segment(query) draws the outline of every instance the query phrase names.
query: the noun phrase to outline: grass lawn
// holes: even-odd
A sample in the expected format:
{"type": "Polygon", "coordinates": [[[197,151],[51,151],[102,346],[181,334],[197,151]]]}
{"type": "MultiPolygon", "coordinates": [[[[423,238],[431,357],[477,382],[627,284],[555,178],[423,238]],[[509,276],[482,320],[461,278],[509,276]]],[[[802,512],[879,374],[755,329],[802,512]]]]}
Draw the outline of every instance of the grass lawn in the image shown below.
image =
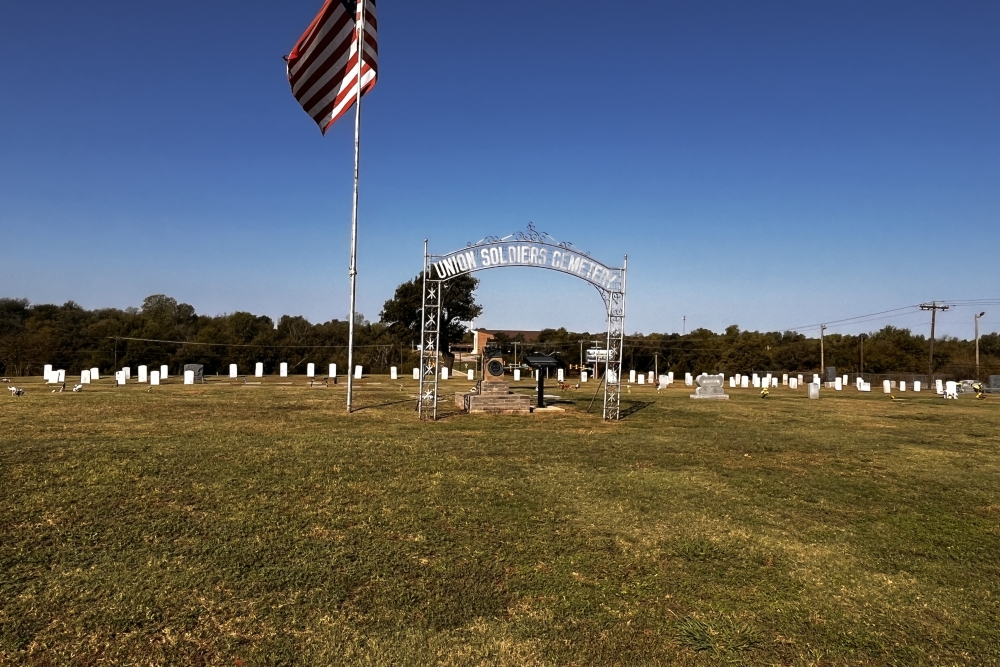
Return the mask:
{"type": "MultiPolygon", "coordinates": [[[[344,387],[313,389],[268,378],[263,386],[209,385],[114,388],[105,380],[80,394],[53,394],[37,379],[26,381],[24,398],[0,396],[0,665],[322,665],[337,664],[640,665],[885,665],[1000,664],[1000,399],[945,401],[926,391],[896,402],[882,394],[824,391],[820,401],[781,387],[765,402],[752,390],[733,390],[728,402],[692,401],[683,385],[658,394],[646,385],[622,396],[636,411],[620,424],[607,424],[585,411],[593,390],[566,393],[574,402],[563,412],[510,418],[460,415],[444,402],[446,419],[419,424],[413,409],[416,383],[375,377],[361,381],[354,415],[344,414],[344,387]]],[[[449,380],[448,391],[472,384],[449,380]]]]}

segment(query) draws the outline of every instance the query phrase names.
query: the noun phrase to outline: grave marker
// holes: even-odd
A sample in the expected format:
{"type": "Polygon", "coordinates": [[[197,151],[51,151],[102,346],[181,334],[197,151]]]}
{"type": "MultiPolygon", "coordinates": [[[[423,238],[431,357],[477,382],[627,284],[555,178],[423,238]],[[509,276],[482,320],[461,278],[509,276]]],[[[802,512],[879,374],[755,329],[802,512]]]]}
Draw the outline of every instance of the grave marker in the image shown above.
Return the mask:
{"type": "Polygon", "coordinates": [[[921,390],[921,386],[922,386],[920,381],[914,381],[913,384],[913,391],[916,392],[920,392],[921,390]]]}
{"type": "Polygon", "coordinates": [[[168,379],[168,365],[161,365],[160,370],[160,378],[161,382],[168,379]]]}
{"type": "Polygon", "coordinates": [[[99,381],[100,377],[99,369],[96,367],[90,369],[90,377],[92,382],[99,381]]]}
{"type": "Polygon", "coordinates": [[[390,368],[390,379],[394,381],[398,379],[398,369],[395,365],[390,368]]]}
{"type": "Polygon", "coordinates": [[[144,365],[140,365],[137,370],[137,382],[141,384],[148,382],[148,368],[144,365]]]}
{"type": "Polygon", "coordinates": [[[636,371],[634,370],[630,370],[629,373],[629,382],[632,383],[636,383],[636,371]]]}
{"type": "Polygon", "coordinates": [[[560,368],[557,371],[557,381],[559,382],[563,382],[565,381],[564,374],[564,369],[560,368]]]}
{"type": "Polygon", "coordinates": [[[52,364],[47,364],[43,366],[43,378],[46,383],[48,383],[52,372],[52,364]]]}
{"type": "Polygon", "coordinates": [[[308,363],[307,366],[306,376],[309,378],[315,378],[315,363],[308,363]]]}
{"type": "MultiPolygon", "coordinates": [[[[447,366],[442,366],[440,371],[441,375],[441,380],[448,380],[449,376],[449,370],[447,366]]],[[[356,378],[357,376],[357,371],[356,373],[356,378]]]]}
{"type": "Polygon", "coordinates": [[[936,386],[935,385],[936,394],[941,395],[944,393],[944,385],[942,379],[938,379],[934,381],[936,386]]]}
{"type": "Polygon", "coordinates": [[[151,386],[160,386],[160,373],[157,371],[152,371],[150,374],[150,382],[149,380],[151,386]]]}
{"type": "Polygon", "coordinates": [[[420,376],[420,369],[418,368],[413,368],[412,371],[412,379],[414,380],[418,380],[419,382],[420,376]]]}
{"type": "MultiPolygon", "coordinates": [[[[332,378],[337,378],[337,363],[330,363],[328,371],[328,376],[332,378]]],[[[414,379],[419,379],[419,376],[414,379]]]]}
{"type": "Polygon", "coordinates": [[[117,386],[121,386],[125,385],[126,381],[125,375],[123,371],[118,371],[115,375],[115,379],[117,386]]]}
{"type": "Polygon", "coordinates": [[[515,382],[519,382],[521,379],[521,370],[519,369],[514,369],[513,373],[513,377],[515,382]]]}
{"type": "Polygon", "coordinates": [[[797,390],[798,386],[798,379],[793,377],[789,379],[789,388],[793,390],[797,390]]]}
{"type": "Polygon", "coordinates": [[[712,375],[701,374],[697,379],[698,386],[695,391],[690,397],[694,399],[705,399],[726,400],[730,397],[725,394],[723,388],[724,374],[712,375]]]}
{"type": "Polygon", "coordinates": [[[744,375],[743,377],[742,375],[740,382],[740,386],[743,390],[749,388],[749,377],[744,375]]]}
{"type": "Polygon", "coordinates": [[[638,384],[640,385],[644,385],[645,383],[646,376],[644,375],[639,375],[637,379],[638,379],[638,384]]]}
{"type": "Polygon", "coordinates": [[[194,385],[195,374],[193,370],[184,370],[184,385],[194,385]]]}
{"type": "Polygon", "coordinates": [[[263,375],[263,362],[256,362],[255,367],[255,377],[260,379],[263,375]]]}
{"type": "Polygon", "coordinates": [[[581,383],[586,383],[588,380],[588,372],[586,371],[581,371],[580,380],[581,383]]]}
{"type": "Polygon", "coordinates": [[[229,378],[234,379],[238,377],[238,364],[229,364],[229,378]]]}
{"type": "Polygon", "coordinates": [[[789,375],[787,374],[783,374],[782,379],[782,385],[784,386],[788,386],[789,382],[789,375]]]}
{"type": "Polygon", "coordinates": [[[843,380],[841,377],[837,377],[834,382],[835,386],[835,388],[834,386],[835,391],[842,391],[843,389],[843,380]]]}
{"type": "Polygon", "coordinates": [[[889,380],[884,380],[883,383],[883,389],[884,393],[888,394],[891,393],[891,388],[892,390],[891,384],[889,380]]]}
{"type": "Polygon", "coordinates": [[[283,378],[288,376],[288,366],[287,362],[281,362],[279,368],[279,377],[283,378]]]}
{"type": "MultiPolygon", "coordinates": [[[[363,367],[360,365],[356,365],[354,373],[354,379],[362,379],[363,373],[363,367]]],[[[445,375],[443,379],[447,379],[447,375],[445,375]]]]}
{"type": "Polygon", "coordinates": [[[808,385],[808,398],[813,400],[819,399],[820,395],[820,384],[815,382],[808,385]]]}
{"type": "Polygon", "coordinates": [[[130,367],[125,367],[121,370],[124,374],[126,380],[132,379],[131,378],[131,371],[130,367]]]}
{"type": "Polygon", "coordinates": [[[900,381],[899,384],[899,388],[900,392],[905,392],[906,390],[906,382],[904,381],[900,381]]]}
{"type": "Polygon", "coordinates": [[[475,372],[472,368],[467,371],[467,378],[470,382],[475,380],[475,372]]]}

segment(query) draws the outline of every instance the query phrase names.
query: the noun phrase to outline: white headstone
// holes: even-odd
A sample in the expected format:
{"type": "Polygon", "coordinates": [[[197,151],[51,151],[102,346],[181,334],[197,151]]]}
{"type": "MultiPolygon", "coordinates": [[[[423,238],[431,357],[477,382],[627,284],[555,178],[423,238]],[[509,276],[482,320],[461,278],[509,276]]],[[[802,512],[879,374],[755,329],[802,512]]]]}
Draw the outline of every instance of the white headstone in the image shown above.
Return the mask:
{"type": "Polygon", "coordinates": [[[820,395],[820,384],[815,382],[808,385],[808,399],[819,399],[820,395]]]}
{"type": "Polygon", "coordinates": [[[440,376],[441,380],[447,380],[449,377],[449,370],[447,366],[442,366],[440,370],[440,376]]]}
{"type": "Polygon", "coordinates": [[[59,382],[58,375],[58,371],[54,370],[50,371],[44,381],[49,384],[58,384],[59,382]]]}
{"type": "Polygon", "coordinates": [[[645,379],[646,379],[645,375],[639,375],[637,379],[639,385],[644,385],[645,383],[645,379]]]}
{"type": "Polygon", "coordinates": [[[581,383],[586,383],[588,380],[588,372],[586,371],[581,371],[580,380],[581,383]]]}
{"type": "Polygon", "coordinates": [[[772,377],[771,380],[771,384],[774,389],[778,386],[778,381],[777,377],[772,377]]]}
{"type": "Polygon", "coordinates": [[[835,377],[835,391],[842,391],[843,389],[843,380],[841,377],[837,377],[836,379],[835,377]]]}
{"type": "Polygon", "coordinates": [[[736,388],[737,385],[735,376],[731,376],[729,379],[729,384],[730,388],[736,388]]]}
{"type": "Polygon", "coordinates": [[[308,363],[307,366],[306,376],[310,378],[315,378],[315,363],[308,363]]]}
{"type": "Polygon", "coordinates": [[[397,380],[398,378],[398,368],[394,366],[393,365],[390,369],[390,379],[393,380],[397,380]]]}
{"type": "Polygon", "coordinates": [[[782,385],[784,386],[788,386],[789,382],[789,378],[788,374],[783,374],[782,379],[782,385]]]}
{"type": "Polygon", "coordinates": [[[921,382],[919,381],[914,381],[913,384],[913,391],[916,392],[920,392],[921,390],[921,382]]]}
{"type": "Polygon", "coordinates": [[[688,372],[689,373],[685,373],[685,385],[688,386],[692,386],[693,384],[693,379],[692,374],[688,372]]]}
{"type": "Polygon", "coordinates": [[[152,371],[150,374],[150,386],[156,386],[160,385],[160,373],[157,371],[152,371]]]}
{"type": "Polygon", "coordinates": [[[419,380],[420,378],[420,369],[418,368],[413,368],[412,371],[412,379],[415,380],[419,380]]]}
{"type": "Polygon", "coordinates": [[[761,386],[761,381],[758,375],[754,374],[752,378],[753,386],[755,388],[760,388],[761,386]]]}
{"type": "Polygon", "coordinates": [[[475,380],[475,372],[472,368],[467,371],[467,378],[470,382],[475,380]]]}
{"type": "Polygon", "coordinates": [[[161,365],[160,370],[160,380],[162,381],[168,379],[169,373],[167,365],[161,365]]]}
{"type": "Polygon", "coordinates": [[[636,377],[637,375],[635,370],[630,370],[629,373],[629,382],[631,383],[635,383],[636,381],[636,377]]]}
{"type": "Polygon", "coordinates": [[[363,375],[363,368],[360,364],[355,366],[354,374],[354,378],[357,379],[362,379],[363,375]]]}
{"type": "Polygon", "coordinates": [[[884,380],[883,383],[883,389],[884,393],[888,394],[891,393],[891,384],[889,380],[884,380]]]}
{"type": "Polygon", "coordinates": [[[519,369],[514,369],[513,374],[513,378],[515,382],[519,382],[521,379],[521,370],[519,369]]]}
{"type": "Polygon", "coordinates": [[[238,378],[238,364],[229,364],[229,378],[238,378]]]}
{"type": "Polygon", "coordinates": [[[821,382],[820,376],[818,374],[814,374],[813,376],[812,383],[815,384],[820,384],[821,382]]]}
{"type": "Polygon", "coordinates": [[[936,392],[939,396],[940,395],[944,393],[944,385],[942,380],[938,379],[936,381],[935,379],[936,388],[935,386],[936,392]]]}
{"type": "Polygon", "coordinates": [[[663,387],[667,386],[669,382],[668,380],[668,376],[666,375],[660,375],[659,378],[659,384],[662,388],[663,387]]]}
{"type": "Polygon", "coordinates": [[[789,388],[793,390],[797,390],[798,386],[798,379],[794,377],[793,377],[789,379],[789,388]]]}
{"type": "Polygon", "coordinates": [[[144,365],[140,365],[137,370],[137,383],[146,383],[148,380],[148,368],[144,365]]]}
{"type": "Polygon", "coordinates": [[[862,382],[860,387],[860,391],[865,392],[871,392],[871,384],[867,382],[862,382]]]}
{"type": "Polygon", "coordinates": [[[565,381],[564,374],[564,369],[560,368],[557,371],[557,381],[559,382],[563,382],[565,381]]]}
{"type": "Polygon", "coordinates": [[[798,374],[800,375],[797,375],[797,381],[800,385],[804,383],[804,377],[802,374],[798,374]]]}
{"type": "Polygon", "coordinates": [[[279,377],[288,377],[288,366],[287,362],[281,362],[279,368],[279,377]]]}
{"type": "Polygon", "coordinates": [[[43,366],[43,379],[47,382],[49,381],[51,373],[53,368],[51,364],[47,364],[43,366]]]}
{"type": "Polygon", "coordinates": [[[55,372],[57,376],[57,380],[59,384],[65,383],[66,379],[66,372],[63,368],[55,372]]]}
{"type": "Polygon", "coordinates": [[[263,362],[256,362],[255,367],[255,377],[260,378],[263,376],[263,362]]]}
{"type": "Polygon", "coordinates": [[[899,384],[899,388],[900,392],[905,392],[906,390],[906,382],[904,381],[900,381],[899,384]]]}
{"type": "Polygon", "coordinates": [[[90,374],[91,382],[99,381],[100,377],[99,368],[95,367],[90,369],[90,374]]]}
{"type": "Polygon", "coordinates": [[[89,370],[83,370],[81,373],[81,379],[80,384],[91,384],[91,375],[89,370]]]}
{"type": "Polygon", "coordinates": [[[120,386],[125,385],[126,381],[126,377],[125,376],[124,371],[118,371],[115,375],[116,384],[120,386]]]}
{"type": "Polygon", "coordinates": [[[330,364],[329,365],[329,371],[328,373],[329,377],[333,378],[337,377],[337,364],[333,363],[332,363],[330,364]]]}
{"type": "Polygon", "coordinates": [[[742,382],[742,375],[738,373],[735,376],[737,384],[741,384],[742,382]]]}
{"type": "Polygon", "coordinates": [[[131,371],[130,367],[124,367],[122,370],[124,374],[126,380],[132,379],[131,378],[131,371]]]}
{"type": "Polygon", "coordinates": [[[184,385],[194,385],[194,370],[184,370],[184,385]]]}
{"type": "Polygon", "coordinates": [[[750,378],[746,375],[742,376],[740,382],[740,387],[744,389],[745,389],[749,388],[749,384],[750,378]]]}
{"type": "Polygon", "coordinates": [[[668,380],[668,384],[672,384],[674,381],[674,373],[675,372],[671,371],[667,373],[668,380]]]}
{"type": "Polygon", "coordinates": [[[842,375],[842,385],[846,386],[849,382],[849,378],[847,374],[842,375]]]}

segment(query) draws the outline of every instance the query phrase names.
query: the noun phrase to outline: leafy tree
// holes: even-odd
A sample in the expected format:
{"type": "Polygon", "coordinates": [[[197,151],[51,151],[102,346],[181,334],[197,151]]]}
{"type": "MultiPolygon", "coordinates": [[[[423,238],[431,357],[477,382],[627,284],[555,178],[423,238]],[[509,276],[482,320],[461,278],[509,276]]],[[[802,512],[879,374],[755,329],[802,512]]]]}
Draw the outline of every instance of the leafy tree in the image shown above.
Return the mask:
{"type": "MultiPolygon", "coordinates": [[[[449,344],[454,341],[461,341],[469,328],[464,325],[482,314],[482,308],[475,300],[474,292],[480,281],[470,274],[461,274],[442,283],[440,335],[440,350],[452,361],[454,356],[448,352],[449,344]]],[[[380,315],[380,319],[394,340],[403,345],[408,345],[419,340],[421,331],[421,310],[423,303],[423,276],[419,273],[415,278],[398,286],[393,297],[385,302],[380,315]]]]}

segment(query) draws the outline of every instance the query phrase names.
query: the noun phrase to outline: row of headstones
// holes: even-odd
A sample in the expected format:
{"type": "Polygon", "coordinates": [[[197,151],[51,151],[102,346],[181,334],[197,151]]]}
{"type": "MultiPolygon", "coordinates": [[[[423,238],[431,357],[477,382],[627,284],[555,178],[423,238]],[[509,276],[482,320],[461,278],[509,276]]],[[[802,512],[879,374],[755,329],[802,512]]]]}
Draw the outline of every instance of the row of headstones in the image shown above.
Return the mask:
{"type": "MultiPolygon", "coordinates": [[[[674,383],[674,373],[670,372],[666,374],[661,374],[657,377],[653,370],[645,374],[638,373],[634,370],[629,370],[629,382],[641,385],[650,384],[657,382],[659,386],[664,387],[674,383]]],[[[686,376],[686,383],[690,376],[690,372],[686,376]]]]}

